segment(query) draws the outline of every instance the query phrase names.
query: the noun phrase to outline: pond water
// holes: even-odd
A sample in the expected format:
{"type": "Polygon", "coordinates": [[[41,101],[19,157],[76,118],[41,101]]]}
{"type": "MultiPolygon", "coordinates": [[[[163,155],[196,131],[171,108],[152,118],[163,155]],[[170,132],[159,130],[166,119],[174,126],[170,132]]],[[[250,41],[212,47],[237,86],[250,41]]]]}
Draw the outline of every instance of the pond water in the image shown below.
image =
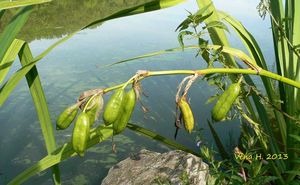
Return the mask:
{"type": "MultiPolygon", "coordinates": [[[[197,69],[206,68],[201,58],[195,58],[195,51],[186,51],[140,60],[130,63],[107,68],[103,66],[120,60],[151,52],[169,48],[178,47],[176,27],[187,15],[187,10],[194,12],[197,8],[195,1],[191,0],[178,6],[154,12],[113,20],[80,32],[69,40],[58,47],[37,65],[46,96],[53,122],[63,109],[74,102],[82,91],[99,87],[108,87],[125,81],[141,69],[154,70],[187,69],[197,69]]],[[[15,176],[45,156],[46,152],[38,121],[26,82],[24,79],[0,110],[0,184],[6,184],[15,176]]],[[[123,0],[104,0],[99,3],[95,0],[83,1],[64,0],[53,3],[47,6],[39,6],[24,29],[20,37],[30,42],[33,53],[37,55],[61,37],[79,28],[97,18],[106,16],[123,8],[132,6],[144,2],[140,0],[131,1],[123,0]]],[[[106,141],[88,150],[84,158],[75,157],[61,163],[60,165],[63,184],[99,184],[107,173],[108,169],[119,161],[144,148],[161,152],[169,150],[166,146],[134,133],[127,129],[124,133],[115,137],[118,152],[114,154],[111,150],[111,141],[106,141]]],[[[142,86],[148,97],[143,97],[143,102],[151,110],[145,115],[138,105],[133,114],[132,121],[172,139],[175,131],[174,125],[175,95],[177,86],[183,77],[179,75],[148,78],[142,82],[142,86]]],[[[230,4],[220,0],[214,1],[217,7],[226,11],[241,20],[263,46],[263,50],[271,66],[273,62],[271,33],[267,21],[261,20],[255,8],[259,0],[252,1],[240,0],[230,4]]],[[[191,88],[189,96],[197,125],[197,129],[203,128],[202,135],[209,145],[215,145],[206,122],[210,118],[211,104],[205,104],[208,98],[216,92],[205,81],[199,80],[191,88]]],[[[224,144],[231,150],[236,143],[239,135],[239,120],[214,125],[220,135],[224,144]]],[[[196,145],[198,132],[189,135],[181,128],[176,141],[196,151],[200,150],[196,145]]],[[[51,174],[47,171],[32,178],[24,184],[52,184],[51,174]]],[[[65,131],[55,131],[58,145],[71,140],[72,127],[65,131]]],[[[236,38],[231,37],[235,47],[242,47],[236,38]]],[[[16,61],[13,70],[19,69],[19,65],[16,61]]],[[[105,96],[106,101],[109,96],[105,96]]]]}

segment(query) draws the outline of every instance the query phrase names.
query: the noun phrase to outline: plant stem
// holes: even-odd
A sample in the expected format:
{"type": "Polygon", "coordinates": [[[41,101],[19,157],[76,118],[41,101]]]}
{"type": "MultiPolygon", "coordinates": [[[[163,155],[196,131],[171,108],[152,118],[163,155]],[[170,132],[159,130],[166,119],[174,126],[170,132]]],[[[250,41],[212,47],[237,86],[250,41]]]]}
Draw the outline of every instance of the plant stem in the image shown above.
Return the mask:
{"type": "MultiPolygon", "coordinates": [[[[263,76],[282,82],[292,86],[300,89],[300,83],[296,81],[290,79],[271,72],[267,71],[263,69],[260,70],[259,73],[255,70],[251,69],[228,68],[208,68],[210,69],[192,70],[175,70],[155,71],[147,71],[147,74],[146,74],[142,77],[139,79],[141,80],[147,77],[155,76],[170,75],[188,75],[197,73],[200,75],[212,74],[217,73],[238,74],[246,74],[263,76]]],[[[128,84],[133,83],[133,79],[131,77],[131,79],[124,83],[111,87],[109,87],[103,90],[103,94],[113,90],[123,87],[128,84]]]]}
{"type": "Polygon", "coordinates": [[[257,72],[256,70],[248,69],[227,68],[226,68],[209,68],[211,69],[193,70],[179,70],[159,71],[149,71],[147,75],[148,76],[154,76],[167,75],[186,74],[193,74],[196,72],[203,75],[217,73],[221,73],[240,74],[244,74],[257,75],[263,76],[277,80],[287,84],[293,86],[297,88],[300,88],[300,83],[290,79],[271,72],[261,69],[261,70],[258,75],[257,72]]]}

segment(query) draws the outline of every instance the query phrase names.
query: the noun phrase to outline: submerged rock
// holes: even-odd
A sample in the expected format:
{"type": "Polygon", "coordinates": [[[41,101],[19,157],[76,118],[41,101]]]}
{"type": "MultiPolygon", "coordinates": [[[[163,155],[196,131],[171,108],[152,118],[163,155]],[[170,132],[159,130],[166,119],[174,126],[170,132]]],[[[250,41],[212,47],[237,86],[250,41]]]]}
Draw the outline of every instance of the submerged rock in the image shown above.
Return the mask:
{"type": "Polygon", "coordinates": [[[205,185],[209,176],[208,169],[208,165],[202,161],[202,159],[194,155],[181,151],[177,150],[164,153],[159,153],[146,150],[142,150],[135,155],[128,158],[111,167],[106,178],[102,181],[102,185],[132,185],[167,184],[176,184],[205,185]]]}

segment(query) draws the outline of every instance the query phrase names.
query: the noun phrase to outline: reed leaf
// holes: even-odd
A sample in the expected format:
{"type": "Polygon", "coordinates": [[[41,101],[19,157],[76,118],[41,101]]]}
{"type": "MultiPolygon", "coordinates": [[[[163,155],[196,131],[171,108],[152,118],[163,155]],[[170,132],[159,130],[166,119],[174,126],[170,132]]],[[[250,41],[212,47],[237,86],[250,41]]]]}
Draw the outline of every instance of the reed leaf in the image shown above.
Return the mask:
{"type": "Polygon", "coordinates": [[[212,125],[209,120],[207,120],[209,127],[215,142],[218,149],[220,153],[220,155],[223,159],[224,160],[229,158],[229,156],[225,149],[224,145],[222,144],[221,140],[216,131],[212,125]]]}
{"type": "MultiPolygon", "coordinates": [[[[35,106],[39,121],[43,136],[46,145],[47,153],[50,154],[56,149],[56,143],[52,125],[53,125],[51,120],[46,99],[44,93],[40,80],[37,69],[38,68],[34,67],[26,74],[27,85],[28,84],[33,101],[35,106]]],[[[28,45],[29,44],[24,44],[22,48],[19,53],[20,63],[21,61],[22,66],[24,66],[30,62],[33,59],[32,54],[28,45]]],[[[55,184],[60,184],[60,174],[58,166],[54,166],[52,169],[53,175],[53,179],[55,184]]]]}
{"type": "MultiPolygon", "coordinates": [[[[43,171],[65,160],[75,156],[78,154],[73,150],[71,141],[69,142],[64,144],[53,152],[42,159],[32,166],[28,168],[22,172],[9,182],[8,185],[14,185],[23,183],[31,177],[38,174],[43,171]]],[[[112,127],[110,126],[105,126],[101,125],[96,128],[91,130],[90,133],[90,138],[87,145],[87,149],[109,138],[113,133],[112,127]]]]}
{"type": "Polygon", "coordinates": [[[166,145],[167,146],[193,154],[197,156],[200,156],[199,153],[197,153],[190,149],[186,147],[185,146],[171,140],[158,134],[154,132],[139,126],[131,123],[128,123],[127,128],[128,128],[133,131],[142,135],[148,137],[152,139],[160,142],[166,145]]]}
{"type": "MultiPolygon", "coordinates": [[[[178,48],[173,48],[157,51],[149,53],[143,55],[137,56],[123,60],[115,62],[111,64],[106,65],[105,67],[107,67],[132,61],[151,57],[156,56],[182,51],[182,47],[176,47],[178,48]]],[[[228,55],[237,57],[238,58],[242,61],[244,61],[244,60],[255,65],[255,61],[242,51],[238,49],[225,46],[224,45],[220,51],[221,52],[228,55]]],[[[210,44],[212,45],[207,45],[207,49],[208,48],[216,50],[221,48],[221,46],[219,45],[210,44]]],[[[199,49],[201,48],[197,45],[188,45],[183,47],[185,49],[199,49]]]]}
{"type": "MultiPolygon", "coordinates": [[[[23,8],[16,13],[16,15],[15,15],[4,29],[0,36],[0,62],[4,62],[3,61],[3,58],[6,53],[7,50],[10,46],[21,29],[27,20],[32,10],[32,7],[30,6],[23,8]]],[[[1,66],[2,63],[0,63],[1,66]]]]}
{"type": "Polygon", "coordinates": [[[17,56],[21,48],[25,42],[21,40],[15,39],[10,46],[4,56],[0,62],[0,84],[2,83],[6,76],[10,68],[17,56]]]}
{"type": "Polygon", "coordinates": [[[8,9],[27,6],[33,5],[40,4],[48,2],[50,2],[53,0],[23,0],[19,1],[0,1],[0,10],[3,9],[8,9]]]}

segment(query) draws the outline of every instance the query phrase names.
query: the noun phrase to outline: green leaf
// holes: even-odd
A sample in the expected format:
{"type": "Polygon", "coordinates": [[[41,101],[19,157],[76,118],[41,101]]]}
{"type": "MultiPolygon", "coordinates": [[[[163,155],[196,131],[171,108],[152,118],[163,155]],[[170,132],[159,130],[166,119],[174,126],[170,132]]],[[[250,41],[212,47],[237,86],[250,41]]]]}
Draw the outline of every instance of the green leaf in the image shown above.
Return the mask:
{"type": "Polygon", "coordinates": [[[211,11],[205,15],[203,17],[203,13],[204,14],[208,11],[209,7],[213,4],[211,3],[205,6],[200,9],[193,15],[195,23],[198,25],[199,23],[203,23],[202,22],[213,14],[213,11],[211,11]]]}
{"type": "Polygon", "coordinates": [[[178,41],[182,49],[183,50],[184,50],[184,46],[183,37],[187,35],[191,35],[194,33],[190,31],[181,31],[178,35],[178,41]]]}
{"type": "Polygon", "coordinates": [[[204,21],[208,18],[214,13],[212,12],[209,13],[205,15],[203,17],[201,13],[201,15],[196,15],[194,19],[195,23],[198,25],[204,21]]]}
{"type": "Polygon", "coordinates": [[[133,131],[137,133],[141,134],[150,138],[158,141],[170,147],[187,152],[193,154],[197,156],[199,156],[199,153],[194,152],[193,150],[189,149],[183,145],[182,145],[160,135],[154,132],[131,123],[128,123],[127,128],[128,128],[133,131]]]}
{"type": "MultiPolygon", "coordinates": [[[[222,53],[227,54],[231,55],[229,56],[234,56],[239,58],[242,60],[246,60],[252,62],[252,59],[247,55],[243,52],[241,50],[229,47],[224,47],[226,46],[221,47],[220,45],[207,45],[205,46],[209,49],[217,50],[221,48],[222,48],[222,53]]],[[[110,66],[127,62],[133,61],[139,59],[147,58],[164,54],[172,53],[180,51],[182,51],[182,48],[172,48],[170,49],[162,50],[146,54],[123,60],[107,65],[105,66],[110,66]]],[[[200,48],[204,46],[194,45],[187,45],[189,46],[184,46],[184,49],[202,49],[200,48]]]]}
{"type": "Polygon", "coordinates": [[[260,169],[261,171],[262,164],[261,160],[260,162],[257,162],[259,163],[255,165],[253,171],[253,175],[254,177],[258,175],[259,175],[260,169]]]}
{"type": "Polygon", "coordinates": [[[12,1],[0,1],[0,10],[3,9],[7,9],[21,7],[33,5],[40,4],[52,1],[53,0],[21,0],[15,1],[16,0],[12,1]]]}
{"type": "MultiPolygon", "coordinates": [[[[206,12],[207,12],[210,7],[211,5],[212,7],[212,3],[210,3],[206,5],[199,9],[195,14],[196,15],[202,15],[206,12]]],[[[210,13],[207,14],[213,13],[212,12],[211,10],[210,13]]]]}
{"type": "MultiPolygon", "coordinates": [[[[53,125],[50,116],[47,103],[42,86],[40,80],[37,69],[35,66],[26,74],[27,85],[28,84],[30,91],[36,110],[39,119],[40,127],[42,131],[44,140],[45,140],[46,147],[48,154],[51,154],[56,148],[56,144],[55,137],[53,131],[53,125]]],[[[26,65],[27,64],[33,59],[32,54],[28,45],[29,44],[24,44],[22,48],[19,53],[20,63],[21,61],[22,66],[26,65]]],[[[53,174],[53,179],[55,183],[56,184],[60,184],[60,174],[58,166],[54,166],[56,167],[52,168],[53,174]]]]}
{"type": "Polygon", "coordinates": [[[6,76],[10,68],[17,56],[21,48],[25,42],[21,40],[15,39],[10,46],[4,56],[0,62],[0,84],[2,83],[6,76]]]}
{"type": "Polygon", "coordinates": [[[0,58],[1,62],[3,62],[3,58],[7,50],[10,46],[17,35],[27,20],[31,12],[32,8],[31,6],[23,8],[21,10],[17,12],[17,13],[8,24],[4,29],[0,36],[0,58]]]}
{"type": "Polygon", "coordinates": [[[208,44],[208,40],[206,40],[202,38],[198,38],[198,42],[199,48],[201,48],[206,49],[208,44]]]}
{"type": "Polygon", "coordinates": [[[294,139],[298,142],[300,142],[300,136],[299,135],[289,134],[290,137],[294,139]]]}
{"type": "Polygon", "coordinates": [[[229,31],[226,25],[220,21],[212,21],[208,23],[207,22],[206,26],[203,27],[203,29],[216,28],[222,29],[227,31],[228,33],[229,31]]]}
{"type": "Polygon", "coordinates": [[[181,22],[177,28],[176,27],[175,31],[181,31],[187,29],[192,22],[191,18],[187,18],[182,22],[181,22]]]}
{"type": "Polygon", "coordinates": [[[225,149],[225,148],[220,139],[217,133],[213,127],[209,120],[207,120],[209,127],[214,139],[219,151],[221,156],[224,159],[222,160],[229,159],[229,156],[225,149]]]}
{"type": "MultiPolygon", "coordinates": [[[[162,50],[146,54],[130,58],[116,62],[115,62],[111,64],[106,65],[105,67],[107,67],[120,64],[125,63],[136,60],[141,59],[147,58],[160,55],[171,53],[182,51],[182,48],[172,48],[170,49],[162,50]]],[[[187,49],[186,45],[184,48],[187,49]]]]}
{"type": "MultiPolygon", "coordinates": [[[[31,177],[38,174],[43,171],[65,160],[75,156],[78,154],[73,150],[71,141],[69,142],[64,144],[49,155],[46,156],[35,164],[22,172],[9,182],[8,185],[12,185],[21,184],[27,180],[31,177]]],[[[105,124],[103,124],[92,130],[90,132],[90,138],[87,145],[87,149],[109,138],[113,133],[112,127],[110,126],[102,126],[105,124]]]]}
{"type": "Polygon", "coordinates": [[[190,15],[182,22],[181,22],[175,30],[176,31],[181,31],[187,29],[192,22],[195,21],[196,24],[198,24],[202,22],[206,19],[211,16],[213,12],[211,12],[205,15],[206,16],[201,15],[204,14],[207,10],[207,8],[211,5],[208,5],[199,10],[194,14],[193,14],[189,12],[190,15]]]}

